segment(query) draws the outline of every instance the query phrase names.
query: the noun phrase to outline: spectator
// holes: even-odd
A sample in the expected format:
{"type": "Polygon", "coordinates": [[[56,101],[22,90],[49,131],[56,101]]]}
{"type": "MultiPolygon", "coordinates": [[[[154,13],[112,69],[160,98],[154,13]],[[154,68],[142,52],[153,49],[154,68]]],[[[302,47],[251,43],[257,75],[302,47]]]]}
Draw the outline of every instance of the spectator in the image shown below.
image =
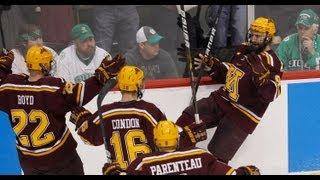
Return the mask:
{"type": "Polygon", "coordinates": [[[57,63],[57,76],[61,77],[70,82],[77,83],[85,80],[93,76],[96,68],[100,65],[101,61],[107,56],[107,59],[111,60],[112,59],[110,54],[101,48],[97,47],[94,36],[89,26],[85,24],[76,24],[72,29],[71,35],[73,40],[74,44],[69,46],[62,51],[59,56],[59,60],[57,63]]]}
{"type": "Polygon", "coordinates": [[[246,26],[246,6],[244,5],[212,5],[208,7],[207,14],[207,23],[210,29],[214,24],[214,20],[218,15],[219,17],[218,23],[216,27],[216,35],[213,42],[215,47],[222,48],[227,47],[227,41],[229,29],[230,29],[231,37],[231,46],[236,47],[234,46],[238,46],[245,40],[246,26]],[[222,8],[220,14],[218,14],[219,10],[219,8],[222,8]]]}
{"type": "MultiPolygon", "coordinates": [[[[246,18],[246,5],[210,5],[208,8],[205,16],[208,27],[211,28],[214,24],[215,18],[218,16],[219,19],[216,26],[216,34],[214,38],[213,43],[212,51],[220,60],[229,62],[232,56],[232,55],[236,49],[245,39],[247,19],[246,18]],[[221,7],[221,13],[218,12],[221,7]]],[[[208,33],[206,40],[210,35],[208,33]]],[[[211,31],[207,32],[211,34],[211,31]]]]}
{"type": "Polygon", "coordinates": [[[277,49],[277,55],[284,65],[284,70],[288,71],[301,70],[306,70],[319,69],[320,51],[320,38],[319,34],[317,34],[319,26],[319,17],[312,9],[307,9],[300,12],[299,16],[297,19],[295,24],[298,32],[290,35],[283,39],[283,40],[280,44],[277,49]]]}
{"type": "Polygon", "coordinates": [[[174,78],[178,77],[177,69],[173,60],[168,53],[164,50],[160,48],[159,43],[163,37],[156,32],[153,28],[146,26],[142,26],[136,34],[136,38],[137,44],[134,48],[131,49],[124,55],[128,64],[136,65],[144,71],[146,79],[157,79],[174,78]]]}
{"type": "MultiPolygon", "coordinates": [[[[17,43],[15,48],[13,49],[12,50],[14,54],[14,60],[12,65],[12,69],[11,69],[13,74],[24,74],[29,75],[29,73],[25,60],[26,52],[30,47],[34,45],[38,45],[42,46],[44,45],[42,37],[42,33],[40,29],[36,25],[32,24],[27,24],[23,25],[19,32],[17,43]]],[[[52,49],[46,46],[43,46],[47,49],[53,54],[54,59],[52,64],[52,68],[49,75],[54,76],[56,75],[56,64],[58,56],[58,54],[52,49]]]]}
{"type": "Polygon", "coordinates": [[[136,7],[132,5],[128,6],[120,5],[106,5],[102,6],[100,5],[95,7],[93,11],[94,13],[94,18],[93,22],[94,26],[94,30],[97,37],[97,44],[104,49],[109,52],[111,52],[113,41],[114,43],[116,39],[119,44],[119,48],[120,52],[125,53],[127,49],[131,49],[135,45],[135,41],[134,36],[139,26],[139,16],[137,12],[136,7]]]}
{"type": "Polygon", "coordinates": [[[4,38],[4,41],[5,45],[2,44],[1,49],[3,48],[10,49],[14,48],[17,42],[16,42],[19,31],[24,24],[26,24],[26,22],[20,7],[19,5],[13,5],[4,7],[2,7],[3,9],[1,16],[1,20],[2,30],[4,35],[5,36],[0,38],[4,38]],[[8,7],[7,9],[5,8],[8,7]]]}
{"type": "MultiPolygon", "coordinates": [[[[170,54],[171,57],[175,60],[177,59],[177,48],[183,41],[183,34],[181,30],[177,25],[177,17],[179,16],[176,5],[148,5],[140,8],[141,13],[143,13],[143,17],[140,13],[140,26],[148,26],[152,27],[157,30],[157,32],[165,37],[167,37],[160,42],[161,47],[170,54]]],[[[175,61],[180,73],[178,74],[182,74],[185,66],[185,62],[175,61]]]]}

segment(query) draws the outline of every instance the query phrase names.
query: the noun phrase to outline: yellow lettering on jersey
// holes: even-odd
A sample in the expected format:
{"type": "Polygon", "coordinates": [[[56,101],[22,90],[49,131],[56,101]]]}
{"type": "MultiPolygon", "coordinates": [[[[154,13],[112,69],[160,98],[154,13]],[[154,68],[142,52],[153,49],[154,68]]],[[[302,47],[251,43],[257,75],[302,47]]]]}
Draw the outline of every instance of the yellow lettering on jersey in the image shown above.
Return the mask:
{"type": "Polygon", "coordinates": [[[122,169],[126,169],[128,165],[129,164],[134,160],[137,158],[138,153],[146,154],[151,152],[151,148],[147,145],[147,139],[144,133],[141,129],[130,129],[124,136],[124,140],[126,147],[127,148],[123,148],[122,145],[121,140],[121,136],[119,131],[114,131],[110,140],[111,145],[113,146],[116,158],[116,163],[117,161],[122,169]],[[124,155],[123,151],[126,151],[128,158],[127,156],[128,161],[126,161],[124,155]],[[139,140],[137,141],[142,143],[136,144],[134,139],[138,139],[139,140]]]}
{"type": "Polygon", "coordinates": [[[238,90],[239,86],[239,80],[243,77],[245,73],[241,70],[236,67],[233,64],[229,64],[229,68],[227,73],[226,80],[225,89],[229,92],[229,96],[232,101],[237,102],[238,98],[239,98],[239,94],[238,90]]]}
{"type": "Polygon", "coordinates": [[[12,121],[15,123],[18,121],[17,125],[13,128],[22,146],[26,147],[30,147],[30,144],[33,146],[34,147],[38,147],[46,145],[54,141],[55,137],[53,133],[54,132],[51,132],[45,133],[50,123],[47,114],[45,113],[41,110],[31,110],[29,114],[28,115],[24,109],[12,109],[11,112],[12,121]],[[26,128],[29,123],[36,123],[39,122],[39,125],[34,129],[30,135],[25,135],[21,134],[24,129],[26,128]],[[31,143],[30,143],[30,139],[31,139],[31,143]]]}

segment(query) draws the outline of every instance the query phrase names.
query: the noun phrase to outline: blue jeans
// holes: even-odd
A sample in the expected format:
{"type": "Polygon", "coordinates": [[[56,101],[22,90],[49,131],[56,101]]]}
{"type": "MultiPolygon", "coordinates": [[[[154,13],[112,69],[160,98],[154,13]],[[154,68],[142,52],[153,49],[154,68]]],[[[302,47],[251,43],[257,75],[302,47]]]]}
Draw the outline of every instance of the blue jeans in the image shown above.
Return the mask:
{"type": "MultiPolygon", "coordinates": [[[[219,17],[219,20],[216,27],[216,34],[214,40],[214,44],[213,44],[215,47],[222,48],[227,46],[227,39],[229,30],[230,30],[231,36],[231,45],[233,46],[237,46],[244,42],[247,28],[246,27],[247,24],[246,7],[245,5],[223,5],[223,6],[219,17]]],[[[213,21],[218,12],[219,7],[222,6],[222,5],[212,5],[208,7],[208,11],[209,21],[213,24],[212,20],[213,21]]],[[[209,22],[206,23],[209,24],[209,22]]]]}
{"type": "Polygon", "coordinates": [[[95,38],[97,41],[97,45],[105,50],[110,53],[112,44],[115,40],[119,43],[119,48],[122,53],[131,48],[136,44],[136,33],[138,29],[139,25],[139,16],[137,12],[136,7],[132,5],[128,6],[121,5],[115,6],[117,5],[100,5],[95,7],[94,12],[94,17],[93,21],[95,38]]]}

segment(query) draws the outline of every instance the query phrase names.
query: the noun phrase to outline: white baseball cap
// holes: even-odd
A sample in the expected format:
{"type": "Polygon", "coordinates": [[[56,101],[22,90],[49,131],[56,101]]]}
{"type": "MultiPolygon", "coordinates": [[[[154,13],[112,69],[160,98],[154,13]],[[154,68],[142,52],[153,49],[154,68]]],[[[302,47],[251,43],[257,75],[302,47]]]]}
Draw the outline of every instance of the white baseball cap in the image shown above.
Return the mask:
{"type": "Polygon", "coordinates": [[[163,37],[164,39],[164,37],[160,35],[152,28],[148,26],[144,26],[142,27],[137,31],[136,35],[136,39],[137,43],[145,42],[147,41],[151,44],[155,44],[159,43],[159,42],[163,37]]]}

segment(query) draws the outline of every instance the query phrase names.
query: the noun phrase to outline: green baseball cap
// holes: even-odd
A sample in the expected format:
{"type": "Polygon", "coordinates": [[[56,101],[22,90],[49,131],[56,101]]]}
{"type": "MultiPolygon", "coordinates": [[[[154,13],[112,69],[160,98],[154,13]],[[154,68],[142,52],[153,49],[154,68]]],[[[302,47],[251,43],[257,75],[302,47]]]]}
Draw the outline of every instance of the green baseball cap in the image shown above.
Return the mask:
{"type": "Polygon", "coordinates": [[[301,11],[298,18],[296,22],[296,25],[301,24],[302,24],[309,27],[310,26],[313,24],[319,24],[319,18],[317,14],[312,10],[311,9],[307,9],[302,11],[301,11]]]}
{"type": "Polygon", "coordinates": [[[142,27],[137,31],[136,36],[137,43],[145,42],[147,41],[151,44],[155,44],[159,43],[159,41],[164,37],[160,35],[151,27],[147,26],[144,26],[142,27]]]}
{"type": "Polygon", "coordinates": [[[89,26],[85,24],[79,24],[75,25],[72,29],[71,34],[73,40],[78,39],[81,41],[83,41],[89,38],[94,37],[94,35],[91,30],[89,26]]]}

